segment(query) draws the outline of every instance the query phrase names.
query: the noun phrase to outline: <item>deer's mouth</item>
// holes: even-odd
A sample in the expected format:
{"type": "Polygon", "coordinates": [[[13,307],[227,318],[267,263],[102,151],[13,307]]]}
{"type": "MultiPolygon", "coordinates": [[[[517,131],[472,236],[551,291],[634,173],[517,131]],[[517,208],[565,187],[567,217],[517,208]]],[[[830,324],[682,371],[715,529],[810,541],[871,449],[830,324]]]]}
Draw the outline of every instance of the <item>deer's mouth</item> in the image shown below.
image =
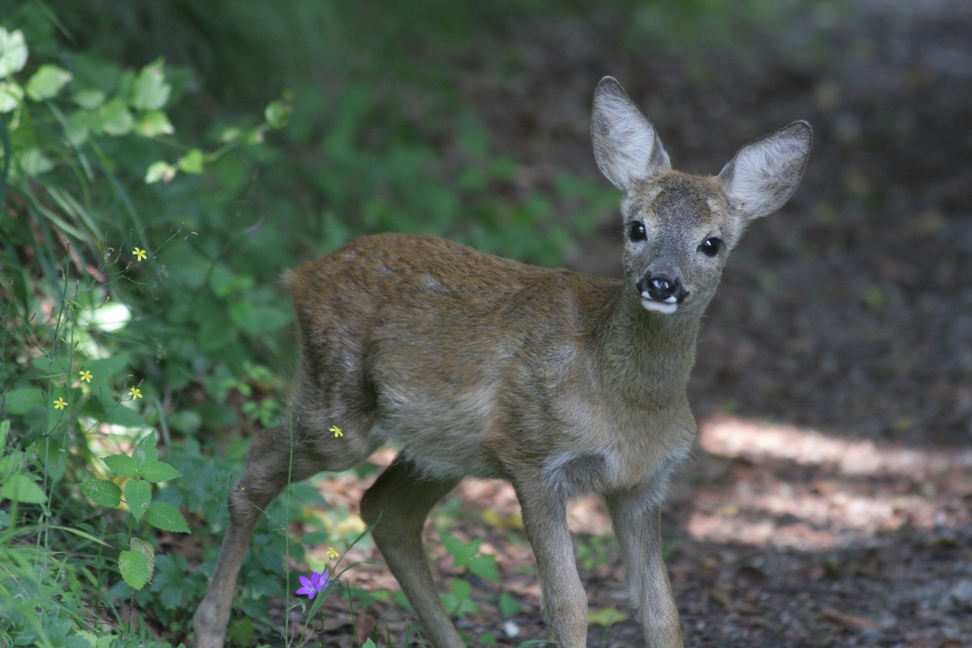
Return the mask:
{"type": "Polygon", "coordinates": [[[673,297],[663,301],[656,300],[643,294],[641,297],[641,304],[646,310],[666,314],[672,314],[678,309],[679,301],[673,297]]]}

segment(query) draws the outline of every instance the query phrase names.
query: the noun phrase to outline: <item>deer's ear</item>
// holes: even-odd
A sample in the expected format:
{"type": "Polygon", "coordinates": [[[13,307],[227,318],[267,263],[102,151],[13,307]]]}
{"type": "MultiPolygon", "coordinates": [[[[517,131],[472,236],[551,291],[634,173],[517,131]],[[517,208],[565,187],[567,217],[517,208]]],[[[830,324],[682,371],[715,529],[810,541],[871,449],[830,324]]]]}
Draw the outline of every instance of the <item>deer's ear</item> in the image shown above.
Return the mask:
{"type": "Polygon", "coordinates": [[[800,181],[811,148],[812,134],[810,125],[804,121],[797,121],[742,148],[722,170],[718,177],[721,185],[731,205],[746,220],[764,216],[778,209],[790,198],[800,181]]]}
{"type": "Polygon", "coordinates": [[[619,83],[611,77],[604,77],[595,90],[592,120],[592,138],[595,157],[598,167],[609,181],[622,190],[629,191],[637,184],[671,169],[670,160],[649,120],[642,114],[629,98],[619,83]]]}

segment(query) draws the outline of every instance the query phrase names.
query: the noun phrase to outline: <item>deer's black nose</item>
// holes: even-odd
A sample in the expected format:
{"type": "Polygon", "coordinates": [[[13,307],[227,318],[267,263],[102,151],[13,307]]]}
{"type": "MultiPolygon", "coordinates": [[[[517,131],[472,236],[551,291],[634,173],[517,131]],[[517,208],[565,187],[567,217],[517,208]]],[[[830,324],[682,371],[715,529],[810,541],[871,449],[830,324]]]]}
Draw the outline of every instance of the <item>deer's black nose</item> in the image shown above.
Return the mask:
{"type": "Polygon", "coordinates": [[[687,294],[679,280],[665,273],[656,273],[658,274],[647,273],[637,284],[638,291],[643,295],[647,294],[650,299],[661,302],[670,303],[681,302],[687,294]]]}

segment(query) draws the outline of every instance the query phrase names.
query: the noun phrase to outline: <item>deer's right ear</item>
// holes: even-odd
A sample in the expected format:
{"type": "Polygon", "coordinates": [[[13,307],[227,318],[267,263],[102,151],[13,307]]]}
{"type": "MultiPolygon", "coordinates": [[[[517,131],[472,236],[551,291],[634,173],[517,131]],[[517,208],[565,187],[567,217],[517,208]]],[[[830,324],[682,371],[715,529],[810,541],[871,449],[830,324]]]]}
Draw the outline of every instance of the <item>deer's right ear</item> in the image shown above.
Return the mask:
{"type": "Polygon", "coordinates": [[[618,82],[613,77],[604,77],[595,90],[592,120],[592,138],[595,157],[598,167],[608,180],[623,191],[630,191],[636,183],[644,181],[671,169],[670,160],[651,124],[632,102],[618,82]]]}

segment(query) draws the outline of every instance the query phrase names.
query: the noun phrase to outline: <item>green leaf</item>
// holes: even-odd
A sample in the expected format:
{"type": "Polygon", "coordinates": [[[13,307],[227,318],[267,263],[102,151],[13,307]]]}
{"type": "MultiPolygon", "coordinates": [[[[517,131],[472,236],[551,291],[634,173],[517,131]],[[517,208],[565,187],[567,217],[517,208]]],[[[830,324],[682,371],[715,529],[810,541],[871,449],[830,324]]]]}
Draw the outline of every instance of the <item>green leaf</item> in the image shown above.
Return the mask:
{"type": "Polygon", "coordinates": [[[164,65],[161,59],[143,67],[133,83],[130,104],[135,110],[150,111],[159,110],[164,106],[171,92],[171,86],[165,82],[164,65]]]}
{"type": "Polygon", "coordinates": [[[194,149],[180,159],[178,163],[179,169],[186,173],[195,174],[201,174],[203,171],[203,166],[204,158],[201,150],[197,149],[194,149]]]}
{"type": "Polygon", "coordinates": [[[229,625],[226,637],[232,644],[241,646],[253,644],[253,640],[256,634],[256,630],[251,617],[244,617],[240,619],[235,619],[229,625]]]}
{"type": "Polygon", "coordinates": [[[453,557],[455,567],[464,567],[470,564],[473,557],[478,553],[479,547],[482,541],[481,539],[475,539],[468,544],[455,537],[445,533],[440,533],[440,537],[445,548],[453,557]]]}
{"type": "Polygon", "coordinates": [[[520,613],[521,609],[520,603],[517,599],[507,592],[504,591],[499,594],[498,605],[500,612],[503,617],[509,617],[520,613]]]}
{"type": "Polygon", "coordinates": [[[123,100],[116,98],[101,106],[96,112],[97,119],[101,130],[106,133],[113,136],[120,136],[129,133],[132,129],[134,125],[134,118],[123,100]]]}
{"type": "Polygon", "coordinates": [[[72,80],[72,75],[67,71],[55,65],[49,64],[44,64],[32,75],[28,81],[25,89],[28,96],[35,101],[42,101],[56,96],[64,86],[72,80]]]}
{"type": "Polygon", "coordinates": [[[7,413],[20,415],[25,414],[35,407],[43,407],[47,405],[42,390],[35,388],[22,388],[7,393],[5,397],[5,405],[7,413]]]}
{"type": "Polygon", "coordinates": [[[151,582],[155,566],[155,550],[152,544],[137,538],[132,538],[130,544],[130,550],[139,552],[145,556],[147,563],[147,582],[151,582]]]}
{"type": "Polygon", "coordinates": [[[174,128],[165,113],[160,111],[153,111],[144,115],[136,127],[136,132],[147,137],[155,137],[161,135],[166,135],[174,133],[174,128]]]}
{"type": "Polygon", "coordinates": [[[472,558],[468,565],[470,573],[486,580],[497,582],[499,581],[499,575],[495,563],[496,556],[492,555],[482,555],[472,558]]]}
{"type": "Polygon", "coordinates": [[[275,129],[283,128],[287,123],[292,112],[292,107],[280,100],[276,100],[268,104],[265,110],[265,117],[268,124],[275,129]]]}
{"type": "Polygon", "coordinates": [[[450,583],[451,587],[451,592],[459,599],[468,599],[471,594],[471,584],[463,580],[457,579],[451,579],[450,583]]]}
{"type": "Polygon", "coordinates": [[[20,71],[26,63],[28,56],[28,50],[23,33],[19,30],[9,32],[0,26],[0,78],[6,77],[20,71]]]}
{"type": "Polygon", "coordinates": [[[127,550],[120,553],[119,560],[119,567],[122,577],[129,586],[137,590],[142,588],[148,581],[148,562],[146,557],[142,552],[127,550]]]}
{"type": "Polygon", "coordinates": [[[81,89],[74,93],[72,99],[79,107],[89,110],[93,110],[101,106],[106,98],[104,92],[94,89],[81,89]]]}
{"type": "Polygon", "coordinates": [[[182,410],[174,413],[168,417],[168,423],[170,427],[184,434],[191,435],[201,427],[202,423],[202,418],[198,412],[191,410],[182,410]]]}
{"type": "Polygon", "coordinates": [[[24,94],[23,88],[15,82],[11,81],[7,82],[0,82],[0,113],[10,112],[15,109],[23,98],[24,94]]]}
{"type": "Polygon", "coordinates": [[[11,450],[0,457],[0,481],[5,480],[9,475],[23,471],[26,461],[26,455],[23,451],[17,450],[11,450]]]}
{"type": "Polygon", "coordinates": [[[160,181],[167,183],[174,178],[178,170],[176,167],[163,161],[158,161],[150,165],[146,173],[145,180],[146,184],[151,184],[160,181]]]}
{"type": "Polygon", "coordinates": [[[65,135],[68,140],[73,146],[79,147],[89,138],[91,117],[87,111],[79,110],[72,113],[67,119],[65,125],[65,135]]]}
{"type": "Polygon", "coordinates": [[[110,470],[121,476],[133,478],[137,476],[138,467],[136,462],[132,457],[122,454],[106,456],[102,459],[110,470]]]}
{"type": "Polygon", "coordinates": [[[121,499],[121,491],[119,487],[111,481],[100,479],[90,479],[81,484],[82,492],[93,501],[100,506],[108,508],[114,508],[120,505],[121,499]]]}
{"type": "Polygon", "coordinates": [[[249,289],[255,285],[255,281],[253,277],[245,274],[241,275],[235,274],[225,265],[221,263],[214,266],[210,275],[209,284],[213,290],[217,297],[224,298],[234,293],[249,289]]]}
{"type": "Polygon", "coordinates": [[[158,452],[156,446],[157,440],[154,432],[150,432],[143,437],[137,442],[133,451],[132,456],[135,460],[137,465],[140,470],[149,462],[153,462],[158,460],[158,452]]]}
{"type": "Polygon", "coordinates": [[[141,415],[135,410],[123,404],[119,404],[108,409],[105,413],[104,422],[125,427],[144,427],[146,424],[141,415]]]}
{"type": "Polygon", "coordinates": [[[628,617],[614,607],[606,607],[597,610],[589,611],[588,616],[588,621],[590,625],[596,625],[604,627],[610,627],[610,626],[623,621],[628,617]]]}
{"type": "Polygon", "coordinates": [[[160,461],[148,461],[142,469],[142,476],[145,480],[155,483],[167,481],[180,477],[181,473],[172,466],[167,463],[160,461]]]}
{"type": "Polygon", "coordinates": [[[149,506],[145,513],[145,519],[148,523],[157,528],[164,531],[190,533],[187,523],[181,513],[171,504],[164,502],[152,502],[149,506]]]}
{"type": "Polygon", "coordinates": [[[126,502],[130,510],[136,521],[140,521],[148,506],[151,499],[151,485],[146,481],[142,479],[134,479],[126,483],[124,492],[126,502]]]}
{"type": "Polygon", "coordinates": [[[43,490],[26,474],[14,474],[8,478],[0,491],[0,500],[5,499],[18,502],[41,504],[47,501],[47,496],[43,490]]]}
{"type": "Polygon", "coordinates": [[[30,176],[36,176],[51,170],[54,166],[52,161],[38,148],[31,148],[21,152],[18,156],[19,164],[25,175],[30,176]]]}
{"type": "Polygon", "coordinates": [[[274,332],[287,324],[290,319],[290,314],[286,311],[271,305],[258,305],[246,299],[233,304],[229,309],[230,320],[246,333],[254,337],[258,337],[266,333],[274,332]]]}

